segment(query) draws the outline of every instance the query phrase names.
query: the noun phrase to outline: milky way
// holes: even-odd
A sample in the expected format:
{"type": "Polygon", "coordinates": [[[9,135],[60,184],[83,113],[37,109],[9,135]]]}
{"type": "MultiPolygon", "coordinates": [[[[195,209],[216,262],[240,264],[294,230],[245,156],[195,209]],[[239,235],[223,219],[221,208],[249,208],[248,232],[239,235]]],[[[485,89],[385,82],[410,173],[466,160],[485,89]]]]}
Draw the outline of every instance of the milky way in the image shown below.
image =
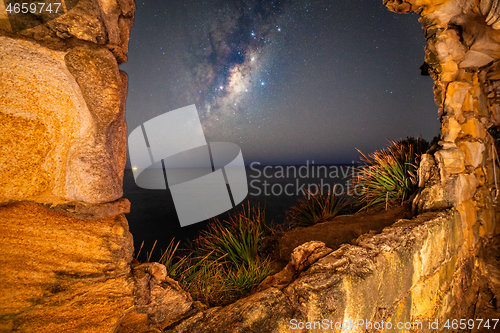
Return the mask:
{"type": "Polygon", "coordinates": [[[247,119],[246,114],[252,106],[248,97],[255,93],[259,93],[266,88],[266,79],[271,75],[270,70],[277,50],[283,46],[283,36],[280,25],[284,14],[289,13],[290,3],[281,1],[275,2],[261,0],[235,2],[221,1],[212,3],[214,13],[204,22],[200,22],[200,27],[190,45],[185,67],[190,69],[190,78],[187,90],[190,98],[196,102],[205,128],[210,131],[221,124],[221,118],[225,123],[229,119],[247,119]]]}
{"type": "Polygon", "coordinates": [[[382,0],[322,1],[293,0],[281,1],[248,0],[244,1],[228,1],[171,0],[167,1],[137,1],[137,10],[131,37],[127,63],[120,66],[130,76],[126,115],[129,128],[134,128],[157,115],[196,103],[207,140],[237,143],[241,148],[247,164],[256,161],[266,164],[305,164],[307,160],[319,163],[348,163],[359,158],[356,147],[367,153],[386,146],[387,139],[396,140],[410,136],[421,136],[430,141],[438,132],[437,107],[433,102],[432,79],[420,76],[419,67],[423,64],[425,40],[417,15],[392,14],[383,5],[382,0]]]}

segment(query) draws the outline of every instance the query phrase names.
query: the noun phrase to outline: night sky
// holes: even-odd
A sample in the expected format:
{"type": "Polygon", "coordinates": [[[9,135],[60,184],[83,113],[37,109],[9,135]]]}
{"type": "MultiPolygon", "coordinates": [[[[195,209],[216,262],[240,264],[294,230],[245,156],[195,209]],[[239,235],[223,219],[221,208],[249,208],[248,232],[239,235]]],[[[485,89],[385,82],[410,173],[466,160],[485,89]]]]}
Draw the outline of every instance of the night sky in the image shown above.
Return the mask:
{"type": "Polygon", "coordinates": [[[405,15],[388,12],[381,0],[321,1],[229,1],[225,0],[203,1],[170,0],[166,1],[137,1],[137,9],[131,36],[127,62],[119,67],[129,75],[126,115],[129,132],[144,122],[158,115],[196,103],[207,141],[233,142],[241,147],[245,163],[259,162],[263,164],[305,164],[307,160],[318,163],[348,163],[359,160],[358,148],[365,152],[370,152],[387,146],[387,139],[395,140],[409,136],[421,136],[429,141],[437,134],[440,126],[432,89],[433,83],[430,77],[421,76],[419,68],[423,62],[425,38],[417,15],[405,15]]]}

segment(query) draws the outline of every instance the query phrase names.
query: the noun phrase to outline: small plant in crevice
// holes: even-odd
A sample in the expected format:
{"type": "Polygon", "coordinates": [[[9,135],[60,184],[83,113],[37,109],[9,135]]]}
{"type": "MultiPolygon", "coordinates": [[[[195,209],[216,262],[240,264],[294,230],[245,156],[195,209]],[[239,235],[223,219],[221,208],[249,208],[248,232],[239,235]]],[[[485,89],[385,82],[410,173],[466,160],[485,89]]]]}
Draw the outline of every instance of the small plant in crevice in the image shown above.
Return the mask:
{"type": "Polygon", "coordinates": [[[418,188],[417,172],[421,155],[429,149],[429,143],[421,138],[414,138],[410,137],[406,139],[398,141],[389,141],[391,146],[368,155],[358,150],[362,154],[361,165],[357,171],[357,176],[353,180],[354,184],[362,187],[362,194],[356,197],[360,206],[364,209],[383,206],[387,207],[392,204],[399,203],[401,204],[415,193],[418,188]]]}
{"type": "Polygon", "coordinates": [[[264,259],[256,258],[249,265],[232,265],[222,260],[207,260],[202,263],[196,271],[196,276],[186,285],[194,300],[200,301],[211,306],[218,306],[230,303],[244,296],[267,277],[273,273],[270,260],[266,258],[264,259]]]}
{"type": "MultiPolygon", "coordinates": [[[[324,195],[320,189],[315,193],[309,190],[307,190],[303,198],[298,200],[290,209],[287,213],[288,218],[294,226],[306,226],[326,221],[338,215],[344,211],[348,205],[346,201],[345,197],[341,197],[334,194],[330,194],[324,195]]],[[[332,193],[336,193],[335,188],[332,193]]]]}
{"type": "Polygon", "coordinates": [[[226,261],[228,261],[235,265],[247,264],[251,264],[256,258],[263,239],[267,235],[272,231],[267,224],[265,214],[265,210],[257,206],[251,207],[248,205],[246,211],[244,207],[242,211],[236,214],[232,214],[227,221],[222,222],[216,219],[212,220],[208,227],[208,231],[203,231],[195,242],[197,251],[199,255],[209,255],[209,259],[214,260],[218,260],[224,256],[226,261]]]}
{"type": "Polygon", "coordinates": [[[173,239],[162,255],[160,262],[165,265],[169,276],[177,280],[192,295],[193,299],[211,306],[225,305],[245,295],[269,275],[273,273],[270,260],[259,255],[260,248],[265,236],[273,233],[273,229],[266,224],[265,209],[255,206],[248,205],[246,209],[230,215],[228,220],[222,221],[215,219],[211,220],[207,231],[203,231],[193,243],[191,249],[187,250],[188,255],[179,255],[179,242],[174,245],[173,239]]]}

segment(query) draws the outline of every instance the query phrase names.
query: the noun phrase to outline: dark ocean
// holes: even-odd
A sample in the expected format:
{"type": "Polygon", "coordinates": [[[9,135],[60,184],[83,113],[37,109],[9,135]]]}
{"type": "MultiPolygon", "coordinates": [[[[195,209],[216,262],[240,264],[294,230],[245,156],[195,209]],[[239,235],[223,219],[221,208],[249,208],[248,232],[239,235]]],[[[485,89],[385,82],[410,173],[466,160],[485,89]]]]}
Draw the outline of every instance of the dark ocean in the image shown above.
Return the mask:
{"type": "MultiPolygon", "coordinates": [[[[308,188],[315,193],[317,187],[323,189],[323,195],[333,191],[335,185],[335,191],[337,195],[351,196],[354,190],[349,180],[353,175],[353,165],[329,165],[267,166],[254,165],[245,168],[249,187],[249,193],[245,199],[233,209],[216,217],[222,220],[227,219],[228,214],[242,209],[242,205],[259,204],[266,209],[266,217],[268,222],[272,221],[277,224],[282,224],[286,218],[286,213],[295,202],[304,196],[308,188]]],[[[186,246],[187,242],[196,238],[200,231],[207,229],[208,220],[184,227],[180,226],[173,200],[169,190],[154,190],[142,189],[135,184],[132,170],[126,168],[124,178],[124,195],[131,203],[131,212],[126,215],[132,235],[133,234],[136,253],[144,240],[144,245],[139,259],[143,261],[146,257],[146,252],[150,251],[155,241],[157,243],[151,259],[158,260],[161,254],[161,250],[165,250],[172,239],[181,240],[181,247],[186,246]]]]}

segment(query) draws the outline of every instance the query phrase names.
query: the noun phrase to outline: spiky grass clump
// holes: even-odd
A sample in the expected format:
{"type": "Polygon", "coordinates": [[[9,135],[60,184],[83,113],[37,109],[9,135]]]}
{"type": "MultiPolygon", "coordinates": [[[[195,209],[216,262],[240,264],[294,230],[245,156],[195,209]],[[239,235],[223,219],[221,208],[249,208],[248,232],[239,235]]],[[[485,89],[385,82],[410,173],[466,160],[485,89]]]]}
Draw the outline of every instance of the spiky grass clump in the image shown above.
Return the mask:
{"type": "Polygon", "coordinates": [[[256,258],[250,265],[231,265],[227,263],[229,262],[205,260],[197,270],[197,276],[189,283],[188,288],[194,300],[200,301],[211,306],[218,306],[230,303],[244,296],[261,282],[266,277],[272,274],[271,264],[269,260],[256,258]]]}
{"type": "Polygon", "coordinates": [[[159,263],[163,264],[166,268],[168,276],[169,276],[175,279],[183,278],[184,280],[189,279],[190,274],[194,274],[194,267],[190,264],[191,254],[180,256],[182,255],[177,255],[177,251],[180,241],[179,241],[174,245],[174,239],[172,239],[167,248],[162,254],[159,260],[159,263]]]}
{"type": "Polygon", "coordinates": [[[163,257],[168,271],[176,274],[183,285],[191,294],[194,299],[212,306],[217,306],[230,303],[246,294],[272,273],[271,263],[269,259],[259,257],[259,251],[265,236],[273,231],[266,223],[265,210],[257,206],[252,207],[248,205],[247,209],[231,215],[227,221],[212,220],[207,231],[203,231],[199,237],[194,241],[193,257],[180,257],[176,263],[173,259],[176,247],[169,246],[170,250],[165,252],[163,257]]]}
{"type": "Polygon", "coordinates": [[[420,162],[420,156],[429,149],[429,144],[423,139],[410,137],[405,140],[396,141],[389,141],[391,144],[388,148],[377,151],[370,155],[366,155],[359,150],[362,155],[362,165],[357,171],[358,177],[353,180],[357,188],[361,187],[363,190],[357,192],[363,192],[357,198],[363,209],[385,205],[386,207],[397,202],[402,203],[409,198],[417,189],[418,183],[417,174],[418,166],[420,162]]]}
{"type": "MultiPolygon", "coordinates": [[[[344,197],[340,197],[333,194],[323,195],[321,190],[316,193],[308,190],[302,199],[293,205],[287,214],[293,225],[300,226],[306,226],[326,221],[338,215],[347,207],[347,203],[344,197]]],[[[333,192],[335,194],[335,188],[333,192]]]]}
{"type": "Polygon", "coordinates": [[[250,265],[256,258],[263,239],[270,230],[266,222],[265,211],[258,206],[251,207],[248,205],[247,210],[244,209],[240,212],[229,217],[228,221],[221,222],[215,218],[209,226],[207,231],[203,231],[196,241],[197,248],[199,255],[209,255],[209,259],[214,260],[218,260],[223,257],[228,261],[235,265],[250,265]]]}

